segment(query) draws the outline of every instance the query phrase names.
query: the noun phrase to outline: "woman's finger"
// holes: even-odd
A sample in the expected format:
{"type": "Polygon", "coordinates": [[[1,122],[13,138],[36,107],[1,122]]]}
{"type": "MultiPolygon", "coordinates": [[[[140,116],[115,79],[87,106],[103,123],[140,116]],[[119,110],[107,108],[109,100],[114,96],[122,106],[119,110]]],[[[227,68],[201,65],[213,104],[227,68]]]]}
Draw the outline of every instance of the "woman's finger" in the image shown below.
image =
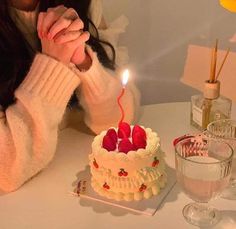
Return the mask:
{"type": "Polygon", "coordinates": [[[76,11],[72,8],[66,8],[66,9],[57,21],[53,24],[49,30],[48,35],[49,39],[53,39],[57,33],[58,33],[62,30],[68,28],[71,23],[79,17],[76,11]]]}
{"type": "Polygon", "coordinates": [[[72,8],[67,8],[67,9],[63,14],[61,17],[63,17],[73,21],[77,19],[78,17],[79,19],[79,16],[77,12],[72,8]]]}
{"type": "Polygon", "coordinates": [[[80,18],[76,18],[78,19],[74,20],[66,30],[67,31],[76,31],[83,30],[84,26],[84,23],[83,22],[80,18]]]}
{"type": "Polygon", "coordinates": [[[53,39],[54,39],[54,43],[55,41],[56,40],[61,36],[65,34],[66,29],[64,29],[62,30],[55,35],[53,39]]]}
{"type": "Polygon", "coordinates": [[[49,35],[50,39],[55,39],[53,38],[57,35],[56,34],[65,29],[67,29],[72,22],[70,19],[65,19],[67,18],[60,17],[60,19],[53,24],[48,33],[48,37],[49,35]]]}
{"type": "Polygon", "coordinates": [[[49,7],[47,10],[47,12],[49,12],[57,9],[61,7],[64,7],[66,10],[66,7],[62,4],[60,5],[59,5],[55,7],[49,7]]]}
{"type": "MultiPolygon", "coordinates": [[[[42,25],[43,29],[42,32],[44,36],[48,35],[48,32],[49,30],[52,26],[64,13],[64,12],[68,9],[63,6],[61,6],[59,7],[53,8],[48,10],[45,17],[43,23],[43,27],[42,25]]],[[[52,37],[48,36],[49,39],[52,39],[50,38],[52,37]]]]}
{"type": "Polygon", "coordinates": [[[78,39],[79,37],[81,41],[81,42],[85,42],[89,39],[90,35],[89,32],[85,31],[86,32],[80,31],[72,31],[68,32],[56,38],[55,43],[60,44],[67,42],[70,42],[78,39]]]}
{"type": "Polygon", "coordinates": [[[84,43],[88,40],[90,36],[89,32],[85,31],[86,32],[80,31],[72,31],[68,32],[62,35],[57,37],[54,41],[58,44],[62,44],[67,42],[71,42],[75,41],[81,43],[79,44],[84,43]]]}
{"type": "Polygon", "coordinates": [[[77,47],[82,44],[89,40],[90,34],[88,31],[83,32],[76,40],[73,41],[70,41],[71,44],[77,46],[77,47]]]}
{"type": "Polygon", "coordinates": [[[55,37],[58,37],[54,39],[55,43],[60,44],[71,41],[75,40],[81,35],[82,31],[68,31],[66,33],[65,31],[62,35],[58,36],[55,37]]]}
{"type": "Polygon", "coordinates": [[[55,37],[54,36],[62,30],[68,28],[74,20],[75,21],[78,17],[79,19],[79,16],[76,11],[72,8],[68,8],[61,16],[57,22],[51,27],[49,32],[49,36],[51,39],[55,37]]]}
{"type": "Polygon", "coordinates": [[[42,27],[44,19],[44,18],[46,14],[45,12],[40,12],[38,16],[37,27],[38,35],[41,40],[43,38],[42,33],[42,27]]]}

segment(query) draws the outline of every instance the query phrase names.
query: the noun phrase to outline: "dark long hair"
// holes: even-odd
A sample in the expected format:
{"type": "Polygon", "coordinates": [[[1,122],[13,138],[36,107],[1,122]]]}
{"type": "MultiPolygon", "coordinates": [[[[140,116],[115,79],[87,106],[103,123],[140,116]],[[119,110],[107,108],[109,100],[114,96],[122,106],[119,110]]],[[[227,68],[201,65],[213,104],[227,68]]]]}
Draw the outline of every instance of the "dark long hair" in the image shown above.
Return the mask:
{"type": "MultiPolygon", "coordinates": [[[[16,89],[24,79],[28,71],[33,60],[33,57],[30,53],[27,42],[26,40],[13,21],[10,16],[8,6],[7,0],[1,0],[0,7],[0,105],[5,109],[10,105],[15,102],[14,92],[16,89]]],[[[93,23],[88,17],[88,11],[91,0],[42,0],[39,4],[39,11],[46,11],[50,7],[54,7],[60,4],[62,4],[67,7],[71,7],[75,9],[84,23],[84,30],[89,30],[89,27],[94,27],[96,34],[94,35],[90,34],[90,39],[86,42],[97,53],[99,61],[106,67],[115,70],[115,52],[113,46],[109,43],[100,39],[98,34],[97,29],[93,23]],[[111,49],[113,55],[111,59],[108,56],[102,44],[108,45],[111,49]]]]}

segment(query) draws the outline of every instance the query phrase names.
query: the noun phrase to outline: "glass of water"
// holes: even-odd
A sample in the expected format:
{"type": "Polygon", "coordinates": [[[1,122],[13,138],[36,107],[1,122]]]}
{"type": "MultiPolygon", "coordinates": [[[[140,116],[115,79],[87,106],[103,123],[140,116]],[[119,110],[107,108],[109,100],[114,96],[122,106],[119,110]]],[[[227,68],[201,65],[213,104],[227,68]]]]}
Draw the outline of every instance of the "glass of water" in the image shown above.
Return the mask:
{"type": "MultiPolygon", "coordinates": [[[[230,144],[234,151],[235,152],[236,150],[236,120],[228,119],[222,119],[224,120],[219,120],[212,122],[208,124],[207,129],[204,133],[207,136],[211,138],[215,138],[221,140],[222,140],[230,144]]],[[[235,153],[234,153],[232,165],[232,173],[229,186],[226,188],[222,194],[222,197],[227,199],[236,200],[236,153],[235,153]]]]}
{"type": "Polygon", "coordinates": [[[233,154],[233,150],[231,146],[225,142],[199,136],[196,137],[192,136],[178,141],[175,146],[175,161],[177,180],[184,192],[195,202],[187,205],[183,208],[183,215],[188,222],[197,226],[203,227],[215,225],[220,219],[220,213],[215,209],[209,207],[208,202],[213,199],[219,196],[226,187],[228,186],[231,174],[231,169],[233,154]]]}

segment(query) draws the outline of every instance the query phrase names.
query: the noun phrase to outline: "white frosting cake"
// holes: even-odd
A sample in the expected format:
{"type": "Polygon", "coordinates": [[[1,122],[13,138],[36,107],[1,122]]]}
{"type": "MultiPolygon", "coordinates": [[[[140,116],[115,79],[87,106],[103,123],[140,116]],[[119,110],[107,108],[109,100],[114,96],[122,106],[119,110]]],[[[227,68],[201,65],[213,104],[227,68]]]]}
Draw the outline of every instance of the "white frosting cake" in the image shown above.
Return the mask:
{"type": "MultiPolygon", "coordinates": [[[[117,138],[116,148],[110,151],[104,148],[103,144],[104,138],[108,131],[104,131],[95,137],[92,146],[92,151],[89,156],[90,166],[92,177],[91,181],[93,189],[102,196],[120,201],[120,200],[124,200],[128,201],[146,199],[158,194],[165,185],[167,180],[167,176],[165,172],[165,167],[164,154],[161,150],[160,145],[160,139],[155,132],[154,132],[149,128],[141,128],[146,132],[145,141],[145,147],[129,151],[125,153],[123,152],[119,152],[119,143],[123,139],[117,138]]],[[[132,137],[129,135],[130,142],[132,143],[132,137]]],[[[119,131],[115,128],[111,128],[117,132],[119,131]]],[[[131,133],[133,128],[131,127],[131,133]]],[[[141,138],[139,134],[139,139],[141,138]]]]}

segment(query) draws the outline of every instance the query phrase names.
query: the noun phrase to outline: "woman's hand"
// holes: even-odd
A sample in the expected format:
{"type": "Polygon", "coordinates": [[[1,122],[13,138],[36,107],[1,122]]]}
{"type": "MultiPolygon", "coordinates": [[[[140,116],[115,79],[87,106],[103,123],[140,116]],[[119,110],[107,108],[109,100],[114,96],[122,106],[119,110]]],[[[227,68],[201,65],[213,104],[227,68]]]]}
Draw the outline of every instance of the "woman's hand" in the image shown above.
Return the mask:
{"type": "Polygon", "coordinates": [[[37,24],[38,34],[42,43],[42,52],[55,58],[67,64],[71,62],[77,65],[81,65],[81,63],[86,62],[88,58],[85,52],[85,43],[89,38],[89,33],[82,30],[84,26],[83,22],[79,17],[75,10],[71,8],[67,8],[62,5],[54,8],[49,8],[46,13],[40,13],[38,19],[38,26],[37,24]]]}
{"type": "Polygon", "coordinates": [[[48,8],[47,12],[41,12],[38,17],[38,22],[37,26],[38,34],[40,39],[47,38],[51,40],[60,32],[67,28],[79,17],[77,13],[74,9],[70,8],[67,8],[62,5],[60,5],[54,8],[48,8]]]}
{"type": "Polygon", "coordinates": [[[83,27],[84,27],[83,21],[79,18],[78,18],[72,22],[70,26],[64,30],[63,31],[62,33],[59,32],[54,38],[55,43],[61,44],[72,41],[76,39],[77,39],[77,42],[78,46],[73,55],[70,61],[78,66],[82,65],[85,62],[87,62],[87,58],[90,57],[86,54],[85,49],[85,43],[89,38],[90,35],[88,31],[83,31],[83,27]]]}

